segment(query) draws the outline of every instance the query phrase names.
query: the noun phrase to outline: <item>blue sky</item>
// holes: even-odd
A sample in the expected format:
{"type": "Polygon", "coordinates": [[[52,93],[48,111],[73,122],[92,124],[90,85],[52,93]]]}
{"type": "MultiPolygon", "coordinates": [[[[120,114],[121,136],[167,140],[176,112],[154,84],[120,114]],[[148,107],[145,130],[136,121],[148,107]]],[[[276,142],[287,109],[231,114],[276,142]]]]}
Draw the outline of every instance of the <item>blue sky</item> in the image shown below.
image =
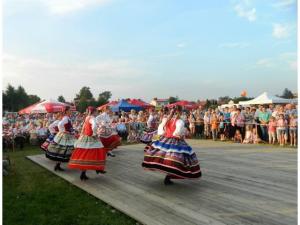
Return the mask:
{"type": "Polygon", "coordinates": [[[247,90],[249,96],[255,96],[265,91],[275,94],[281,94],[285,86],[293,91],[297,91],[297,31],[296,0],[224,0],[204,1],[192,0],[188,1],[174,0],[13,0],[4,0],[3,51],[4,84],[22,85],[31,94],[36,94],[44,98],[55,98],[62,94],[68,100],[72,99],[82,86],[89,86],[95,95],[106,90],[110,90],[114,98],[135,97],[147,100],[158,97],[178,96],[182,99],[196,100],[224,96],[238,96],[242,90],[247,90]]]}

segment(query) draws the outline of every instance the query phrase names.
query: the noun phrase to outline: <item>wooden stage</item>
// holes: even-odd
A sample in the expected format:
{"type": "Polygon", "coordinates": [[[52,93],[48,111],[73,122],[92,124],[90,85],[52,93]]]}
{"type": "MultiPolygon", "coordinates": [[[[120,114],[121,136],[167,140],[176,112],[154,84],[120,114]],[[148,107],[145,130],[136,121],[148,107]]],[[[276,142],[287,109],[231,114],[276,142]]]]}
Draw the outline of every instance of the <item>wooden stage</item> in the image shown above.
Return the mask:
{"type": "Polygon", "coordinates": [[[197,180],[176,180],[174,185],[168,186],[163,185],[164,174],[144,171],[141,165],[143,158],[143,144],[122,146],[114,151],[117,157],[107,159],[107,175],[96,175],[94,171],[88,171],[89,180],[85,182],[79,180],[79,171],[73,170],[67,170],[63,172],[53,172],[54,162],[46,159],[44,155],[28,156],[29,159],[64,179],[107,203],[113,207],[123,212],[143,224],[156,225],[160,224],[169,225],[186,225],[191,224],[204,225],[208,224],[215,225],[221,224],[232,225],[238,224],[249,225],[257,224],[268,225],[290,225],[297,224],[297,148],[283,148],[266,145],[247,145],[199,140],[190,140],[188,141],[196,152],[201,165],[203,177],[197,180]]]}

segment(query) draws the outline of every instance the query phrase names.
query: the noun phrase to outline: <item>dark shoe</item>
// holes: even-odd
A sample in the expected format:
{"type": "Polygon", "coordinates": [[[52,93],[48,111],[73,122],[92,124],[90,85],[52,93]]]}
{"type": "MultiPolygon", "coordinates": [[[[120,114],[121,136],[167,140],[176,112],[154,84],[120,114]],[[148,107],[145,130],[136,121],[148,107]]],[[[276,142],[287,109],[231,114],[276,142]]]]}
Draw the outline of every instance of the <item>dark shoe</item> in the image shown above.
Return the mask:
{"type": "Polygon", "coordinates": [[[63,171],[65,170],[60,167],[60,163],[57,163],[55,167],[54,168],[55,171],[63,171]]]}
{"type": "Polygon", "coordinates": [[[104,174],[106,173],[106,171],[100,170],[96,170],[96,173],[99,174],[99,173],[104,174]]]}
{"type": "Polygon", "coordinates": [[[173,180],[172,182],[169,176],[166,176],[164,182],[165,185],[170,185],[174,184],[173,180]]]}
{"type": "Polygon", "coordinates": [[[87,180],[90,178],[87,177],[85,172],[82,172],[80,176],[80,178],[83,182],[83,180],[87,180]]]}
{"type": "Polygon", "coordinates": [[[109,152],[108,151],[107,156],[114,157],[115,157],[115,154],[111,153],[113,152],[109,152]]]}

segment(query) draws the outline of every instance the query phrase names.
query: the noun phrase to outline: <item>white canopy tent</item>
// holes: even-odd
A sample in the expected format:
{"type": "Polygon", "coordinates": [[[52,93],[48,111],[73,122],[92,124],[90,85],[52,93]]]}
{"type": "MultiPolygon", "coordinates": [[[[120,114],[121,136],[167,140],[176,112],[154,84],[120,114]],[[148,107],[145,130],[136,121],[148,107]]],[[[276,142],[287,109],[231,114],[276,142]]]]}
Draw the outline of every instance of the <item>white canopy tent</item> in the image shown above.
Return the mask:
{"type": "Polygon", "coordinates": [[[250,105],[267,104],[284,104],[293,103],[297,103],[297,99],[286,99],[271,95],[266,92],[263,93],[257,97],[251,100],[247,101],[241,101],[240,100],[239,105],[250,105]]]}
{"type": "Polygon", "coordinates": [[[237,106],[238,108],[239,104],[235,104],[232,100],[227,103],[229,104],[224,104],[220,106],[219,105],[219,109],[223,109],[227,107],[230,108],[235,105],[236,106],[237,106]]]}

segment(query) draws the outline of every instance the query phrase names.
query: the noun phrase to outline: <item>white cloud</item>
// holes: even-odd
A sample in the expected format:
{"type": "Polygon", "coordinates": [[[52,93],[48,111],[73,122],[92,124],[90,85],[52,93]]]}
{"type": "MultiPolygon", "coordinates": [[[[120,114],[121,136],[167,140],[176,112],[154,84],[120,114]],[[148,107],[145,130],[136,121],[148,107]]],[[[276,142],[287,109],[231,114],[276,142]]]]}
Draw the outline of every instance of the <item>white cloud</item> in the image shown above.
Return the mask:
{"type": "Polygon", "coordinates": [[[294,71],[297,71],[297,53],[295,52],[284,52],[275,57],[270,58],[266,58],[260,59],[256,62],[256,67],[272,68],[277,67],[281,69],[286,69],[294,71]]]}
{"type": "Polygon", "coordinates": [[[294,5],[296,5],[296,0],[280,0],[278,1],[272,5],[273,7],[278,8],[288,8],[294,5]]]}
{"type": "Polygon", "coordinates": [[[17,13],[23,10],[27,10],[32,7],[41,5],[47,8],[48,11],[53,14],[58,15],[62,15],[81,10],[83,10],[90,7],[96,7],[103,6],[112,1],[113,0],[7,0],[3,2],[6,10],[5,12],[8,11],[8,14],[12,14],[17,13]]]}
{"type": "Polygon", "coordinates": [[[181,42],[177,44],[178,49],[179,48],[183,48],[187,46],[187,43],[183,42],[181,42]]]}
{"type": "Polygon", "coordinates": [[[221,48],[244,48],[249,47],[249,43],[241,42],[231,42],[227,43],[223,43],[218,46],[221,48]]]}
{"type": "Polygon", "coordinates": [[[256,20],[256,8],[252,7],[251,4],[250,0],[241,0],[239,3],[234,6],[234,10],[235,10],[238,16],[246,18],[248,21],[252,22],[256,20]]]}
{"type": "Polygon", "coordinates": [[[14,55],[4,54],[3,59],[3,84],[6,85],[10,83],[13,85],[21,85],[25,87],[28,92],[40,95],[44,98],[52,98],[60,94],[61,94],[70,99],[75,96],[75,93],[83,86],[89,86],[93,89],[100,90],[100,89],[109,90],[127,90],[134,81],[141,80],[143,77],[148,75],[141,69],[135,66],[132,61],[126,60],[108,60],[91,63],[65,64],[58,64],[35,59],[15,57],[14,55]]]}
{"type": "Polygon", "coordinates": [[[259,66],[266,67],[272,67],[273,65],[273,60],[270,58],[264,58],[259,60],[258,60],[256,64],[259,66]]]}
{"type": "Polygon", "coordinates": [[[291,28],[289,25],[279,24],[273,24],[273,29],[272,36],[278,39],[282,39],[286,38],[290,36],[291,28]]]}
{"type": "Polygon", "coordinates": [[[50,11],[51,12],[55,14],[65,14],[71,12],[76,11],[87,8],[87,7],[100,6],[101,6],[109,2],[109,0],[38,0],[40,1],[48,7],[50,11]]]}

